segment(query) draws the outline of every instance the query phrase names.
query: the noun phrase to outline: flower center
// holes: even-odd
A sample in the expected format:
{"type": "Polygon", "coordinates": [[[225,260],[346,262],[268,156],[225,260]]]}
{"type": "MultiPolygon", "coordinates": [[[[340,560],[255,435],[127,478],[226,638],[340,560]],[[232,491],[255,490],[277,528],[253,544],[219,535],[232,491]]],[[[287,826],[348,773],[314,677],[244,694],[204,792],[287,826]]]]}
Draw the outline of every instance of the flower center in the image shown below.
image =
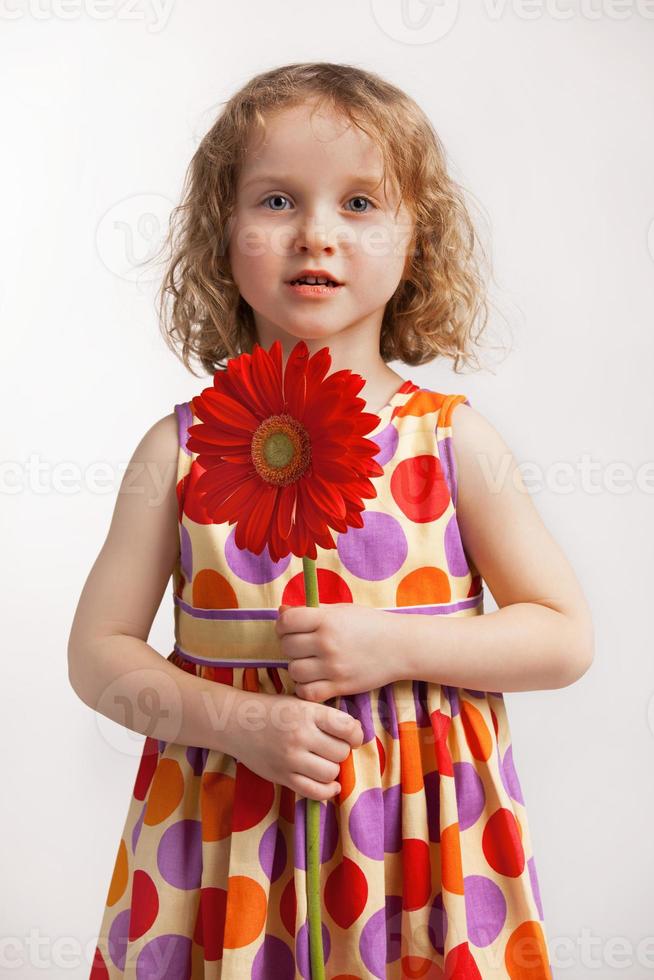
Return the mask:
{"type": "Polygon", "coordinates": [[[260,424],[254,433],[251,446],[251,454],[254,466],[261,477],[268,483],[280,486],[288,485],[298,480],[308,468],[311,459],[310,442],[307,432],[296,419],[287,414],[271,416],[260,424]]]}

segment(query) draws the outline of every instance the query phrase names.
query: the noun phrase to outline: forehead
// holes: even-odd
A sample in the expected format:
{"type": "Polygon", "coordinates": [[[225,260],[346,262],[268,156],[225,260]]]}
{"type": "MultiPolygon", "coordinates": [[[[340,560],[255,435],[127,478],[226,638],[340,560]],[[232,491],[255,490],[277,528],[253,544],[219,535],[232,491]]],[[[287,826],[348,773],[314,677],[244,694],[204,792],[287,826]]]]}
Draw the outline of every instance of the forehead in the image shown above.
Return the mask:
{"type": "MultiPolygon", "coordinates": [[[[264,132],[256,132],[249,139],[243,164],[239,176],[239,186],[268,177],[313,176],[323,180],[357,178],[370,178],[367,182],[377,184],[383,179],[383,158],[380,149],[371,138],[352,123],[346,116],[326,107],[315,108],[312,104],[305,104],[296,107],[280,109],[266,115],[264,132]]],[[[389,195],[394,184],[393,175],[389,173],[387,179],[390,186],[389,195]]]]}

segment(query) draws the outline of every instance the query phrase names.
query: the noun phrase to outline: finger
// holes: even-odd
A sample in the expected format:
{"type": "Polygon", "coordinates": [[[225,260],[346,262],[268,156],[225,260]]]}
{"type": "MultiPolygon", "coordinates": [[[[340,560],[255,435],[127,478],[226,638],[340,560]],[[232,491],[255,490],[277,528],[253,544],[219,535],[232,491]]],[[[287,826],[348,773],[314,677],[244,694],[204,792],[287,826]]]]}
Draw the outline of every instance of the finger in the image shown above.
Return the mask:
{"type": "Polygon", "coordinates": [[[283,638],[283,642],[281,646],[285,656],[290,660],[314,657],[316,656],[316,645],[312,633],[295,633],[293,634],[286,634],[283,638]]]}
{"type": "Polygon", "coordinates": [[[302,633],[316,631],[324,614],[320,607],[296,606],[279,606],[275,627],[279,635],[298,632],[302,633]]]}
{"type": "Polygon", "coordinates": [[[329,734],[316,727],[315,732],[315,736],[311,741],[310,747],[312,751],[326,759],[340,764],[349,757],[352,747],[346,739],[329,734]]]}
{"type": "Polygon", "coordinates": [[[319,680],[329,680],[324,675],[324,669],[321,660],[315,656],[305,656],[298,659],[291,659],[289,663],[288,670],[291,677],[296,683],[305,684],[319,680]]]}
{"type": "Polygon", "coordinates": [[[324,783],[316,781],[307,777],[301,773],[294,773],[294,779],[299,785],[299,790],[295,791],[308,798],[323,801],[330,799],[341,792],[341,785],[336,781],[332,781],[328,783],[324,783]]]}
{"type": "Polygon", "coordinates": [[[361,745],[363,737],[363,730],[359,721],[340,709],[328,707],[318,716],[317,723],[322,730],[328,733],[347,740],[353,745],[361,745]]]}
{"type": "Polygon", "coordinates": [[[296,767],[295,771],[300,773],[308,778],[324,783],[328,783],[338,779],[340,772],[340,763],[325,758],[321,755],[308,750],[299,753],[298,761],[294,763],[296,767]]]}

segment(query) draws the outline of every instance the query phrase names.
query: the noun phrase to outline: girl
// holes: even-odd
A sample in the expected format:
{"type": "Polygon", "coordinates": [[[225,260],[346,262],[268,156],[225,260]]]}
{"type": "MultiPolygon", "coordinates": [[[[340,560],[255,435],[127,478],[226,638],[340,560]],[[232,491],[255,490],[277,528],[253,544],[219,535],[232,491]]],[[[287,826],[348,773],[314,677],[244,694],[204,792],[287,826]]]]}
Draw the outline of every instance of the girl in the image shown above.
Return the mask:
{"type": "Polygon", "coordinates": [[[214,374],[228,357],[251,352],[253,377],[265,378],[265,352],[280,344],[284,360],[300,340],[312,355],[328,346],[334,371],[346,367],[364,376],[363,398],[380,423],[367,435],[379,445],[377,496],[365,506],[363,526],[337,535],[337,548],[318,551],[319,608],[306,608],[301,560],[292,554],[278,561],[235,547],[233,525],[204,523],[194,503],[195,455],[187,444],[190,426],[199,423],[191,402],[180,403],[145,434],[130,463],[129,494],[120,493],[110,531],[80,598],[69,642],[70,683],[87,705],[146,737],[108,892],[91,977],[308,978],[309,974],[304,832],[306,798],[322,801],[320,871],[325,975],[332,978],[551,977],[542,903],[523,796],[515,767],[503,692],[562,687],[580,678],[593,659],[593,636],[588,607],[568,562],[541,523],[504,440],[463,395],[434,392],[391,370],[392,359],[416,366],[442,355],[469,363],[478,345],[487,309],[475,254],[476,237],[460,191],[447,173],[443,149],[426,116],[410,98],[378,76],[347,65],[291,64],[255,77],[229,101],[193,157],[180,226],[162,292],[161,319],[170,346],[214,374]],[[172,571],[176,647],[163,659],[145,640],[172,571]],[[483,616],[483,579],[499,609],[483,616]],[[150,476],[159,466],[164,477],[163,499],[150,476]],[[172,316],[166,319],[166,294],[173,295],[172,316]]]}

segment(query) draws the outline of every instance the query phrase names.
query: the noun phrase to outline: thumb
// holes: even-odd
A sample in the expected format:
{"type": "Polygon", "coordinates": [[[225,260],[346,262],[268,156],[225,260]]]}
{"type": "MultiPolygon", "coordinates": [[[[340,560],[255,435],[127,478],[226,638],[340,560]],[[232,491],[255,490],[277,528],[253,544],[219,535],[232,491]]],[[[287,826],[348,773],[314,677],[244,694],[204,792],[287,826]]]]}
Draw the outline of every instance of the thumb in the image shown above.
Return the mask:
{"type": "Polygon", "coordinates": [[[290,604],[280,604],[278,608],[279,613],[280,612],[290,607],[290,604]]]}

